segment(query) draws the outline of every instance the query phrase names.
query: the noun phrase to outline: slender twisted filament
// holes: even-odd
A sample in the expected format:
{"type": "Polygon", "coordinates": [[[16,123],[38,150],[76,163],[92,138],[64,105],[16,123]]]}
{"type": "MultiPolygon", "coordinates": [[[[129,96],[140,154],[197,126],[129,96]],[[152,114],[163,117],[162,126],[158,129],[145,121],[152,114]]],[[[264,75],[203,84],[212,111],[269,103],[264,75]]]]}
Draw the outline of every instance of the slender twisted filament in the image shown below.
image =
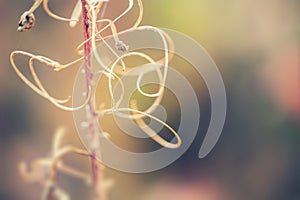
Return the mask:
{"type": "MultiPolygon", "coordinates": [[[[27,85],[34,91],[38,94],[52,103],[59,108],[60,108],[67,111],[73,111],[81,109],[86,105],[88,101],[91,96],[91,87],[89,90],[87,94],[87,98],[83,104],[77,107],[69,107],[62,104],[64,104],[70,101],[71,97],[69,96],[68,98],[64,99],[58,99],[50,95],[44,87],[44,86],[38,77],[35,70],[33,63],[34,59],[52,68],[56,71],[58,71],[64,68],[68,67],[69,64],[63,65],[46,57],[37,55],[34,55],[30,53],[22,51],[13,51],[10,56],[10,61],[16,73],[24,82],[27,85]],[[15,63],[14,58],[17,54],[23,55],[29,57],[29,68],[33,78],[35,82],[35,84],[33,83],[20,71],[15,63]]],[[[80,59],[73,62],[77,62],[82,59],[80,59]]]]}

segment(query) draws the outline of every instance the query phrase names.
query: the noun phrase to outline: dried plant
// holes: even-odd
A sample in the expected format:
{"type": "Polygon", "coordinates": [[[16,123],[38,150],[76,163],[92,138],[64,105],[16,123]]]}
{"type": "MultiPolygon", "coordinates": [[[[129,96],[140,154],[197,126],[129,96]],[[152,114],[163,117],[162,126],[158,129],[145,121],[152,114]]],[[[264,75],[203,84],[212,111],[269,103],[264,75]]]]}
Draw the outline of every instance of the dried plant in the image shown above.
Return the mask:
{"type": "Polygon", "coordinates": [[[89,138],[89,144],[92,148],[91,152],[71,146],[60,146],[63,135],[63,130],[59,129],[53,140],[52,150],[49,157],[38,159],[31,164],[31,170],[29,172],[25,163],[20,163],[20,170],[23,177],[30,182],[37,182],[42,184],[45,189],[42,199],[69,199],[69,195],[55,184],[57,172],[62,172],[83,180],[94,187],[94,199],[102,200],[107,199],[105,185],[111,185],[103,180],[102,172],[103,168],[96,158],[98,152],[101,148],[97,138],[100,135],[109,136],[105,132],[98,127],[99,118],[105,115],[113,114],[115,112],[129,112],[129,115],[124,114],[124,118],[129,118],[135,120],[136,124],[157,143],[167,148],[178,148],[181,144],[181,139],[174,129],[161,120],[151,115],[160,103],[164,93],[169,61],[172,59],[173,44],[169,36],[159,29],[151,26],[140,26],[143,14],[143,6],[141,0],[137,0],[137,5],[139,8],[139,15],[133,26],[119,33],[115,23],[129,12],[134,7],[134,0],[129,0],[127,9],[115,19],[103,19],[103,14],[109,1],[107,0],[78,0],[70,18],[65,18],[57,15],[50,10],[48,6],[48,0],[35,0],[33,6],[21,16],[18,28],[20,32],[29,30],[34,26],[35,18],[34,11],[42,4],[48,15],[58,20],[69,22],[69,27],[75,27],[79,21],[80,16],[82,16],[84,41],[76,48],[79,58],[66,64],[62,64],[45,56],[37,55],[23,51],[15,51],[11,53],[10,60],[13,67],[18,76],[33,90],[59,108],[68,111],[74,111],[82,109],[86,109],[86,121],[81,124],[86,128],[86,137],[89,138]],[[74,64],[82,61],[84,68],[86,87],[85,100],[81,105],[74,107],[67,105],[71,98],[59,99],[50,94],[46,89],[36,73],[34,65],[35,60],[58,72],[74,65],[74,64]],[[146,97],[155,98],[153,104],[144,111],[139,110],[136,101],[131,101],[131,108],[119,108],[124,93],[125,87],[120,78],[128,72],[124,58],[132,56],[137,56],[143,58],[153,64],[159,64],[155,70],[159,79],[160,86],[158,92],[151,94],[144,92],[141,87],[141,81],[143,74],[140,75],[137,82],[137,88],[140,93],[146,97]],[[130,51],[130,47],[124,42],[119,39],[119,34],[137,30],[148,30],[153,31],[159,34],[164,46],[164,58],[160,60],[155,60],[148,55],[143,53],[130,51]],[[92,92],[95,87],[93,83],[96,75],[92,71],[91,55],[96,59],[98,65],[103,67],[102,73],[108,78],[110,96],[114,106],[108,109],[98,108],[96,107],[92,92]],[[69,154],[74,154],[86,156],[90,158],[92,175],[82,172],[64,164],[62,159],[69,154]],[[144,118],[146,117],[150,118],[160,123],[171,131],[177,139],[177,144],[171,143],[162,138],[145,123],[144,118]],[[29,57],[29,68],[34,81],[30,81],[19,69],[14,61],[15,55],[20,55],[29,57]],[[104,43],[114,54],[117,58],[111,66],[106,66],[100,57],[100,53],[97,48],[100,43],[104,43]],[[118,101],[114,98],[112,80],[118,80],[122,88],[122,94],[118,101]],[[102,37],[102,32],[107,29],[111,29],[112,36],[102,37]],[[110,46],[105,39],[109,37],[113,37],[115,43],[114,47],[110,46]],[[104,23],[108,24],[100,29],[100,25],[104,23]],[[121,56],[118,55],[117,51],[123,52],[121,56]],[[164,69],[161,73],[160,65],[164,69]]]}

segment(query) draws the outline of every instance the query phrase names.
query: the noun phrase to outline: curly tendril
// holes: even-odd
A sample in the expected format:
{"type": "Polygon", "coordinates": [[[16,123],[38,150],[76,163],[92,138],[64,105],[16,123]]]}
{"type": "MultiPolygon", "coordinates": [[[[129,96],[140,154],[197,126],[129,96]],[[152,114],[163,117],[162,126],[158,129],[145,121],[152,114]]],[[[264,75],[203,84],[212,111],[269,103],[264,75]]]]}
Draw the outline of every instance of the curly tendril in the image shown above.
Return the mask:
{"type": "MultiPolygon", "coordinates": [[[[65,99],[58,99],[50,95],[44,87],[44,86],[38,77],[35,70],[33,63],[34,59],[48,66],[53,67],[54,71],[58,71],[65,68],[69,66],[70,64],[63,65],[46,57],[37,55],[34,55],[30,53],[22,51],[13,51],[10,56],[10,61],[16,73],[23,81],[26,85],[27,85],[34,91],[41,96],[48,100],[57,107],[67,111],[74,111],[82,109],[87,103],[91,96],[91,89],[90,87],[85,101],[82,105],[81,105],[77,107],[70,107],[62,105],[70,101],[71,97],[70,96],[65,99]],[[29,57],[29,68],[35,83],[36,84],[33,83],[20,71],[15,63],[14,58],[17,54],[23,55],[29,57]]],[[[77,62],[81,60],[82,59],[79,59],[72,62],[71,63],[77,62]]]]}

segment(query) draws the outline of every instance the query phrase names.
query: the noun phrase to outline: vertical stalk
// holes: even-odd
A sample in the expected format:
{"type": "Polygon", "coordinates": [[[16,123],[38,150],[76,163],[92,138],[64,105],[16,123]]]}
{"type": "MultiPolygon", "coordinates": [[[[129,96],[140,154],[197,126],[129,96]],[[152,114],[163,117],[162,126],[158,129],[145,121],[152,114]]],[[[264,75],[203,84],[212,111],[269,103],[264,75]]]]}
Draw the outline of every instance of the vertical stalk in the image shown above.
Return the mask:
{"type": "MultiPolygon", "coordinates": [[[[85,42],[84,47],[84,63],[85,75],[86,87],[86,91],[88,91],[92,88],[93,76],[91,62],[91,53],[92,47],[90,38],[91,36],[90,23],[90,19],[88,11],[88,4],[86,0],[81,0],[82,6],[83,21],[84,37],[85,42]]],[[[92,178],[94,190],[95,200],[101,200],[105,197],[101,194],[100,183],[100,167],[97,161],[96,156],[96,147],[92,146],[91,153],[91,162],[92,178]]],[[[90,143],[91,145],[97,138],[98,131],[97,124],[97,119],[95,107],[94,102],[94,98],[90,98],[88,103],[87,116],[87,120],[89,124],[89,135],[91,140],[90,143]]]]}

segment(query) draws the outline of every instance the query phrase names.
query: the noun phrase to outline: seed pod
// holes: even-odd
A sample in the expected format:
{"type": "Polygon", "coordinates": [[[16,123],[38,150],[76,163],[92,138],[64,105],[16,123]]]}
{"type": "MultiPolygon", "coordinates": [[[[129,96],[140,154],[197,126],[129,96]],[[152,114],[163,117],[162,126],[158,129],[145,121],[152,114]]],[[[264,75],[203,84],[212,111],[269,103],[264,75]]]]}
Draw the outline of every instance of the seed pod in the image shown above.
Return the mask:
{"type": "Polygon", "coordinates": [[[18,27],[17,31],[18,30],[20,32],[26,31],[30,29],[34,26],[35,20],[34,14],[28,11],[27,11],[25,12],[24,12],[20,19],[18,27]]]}

